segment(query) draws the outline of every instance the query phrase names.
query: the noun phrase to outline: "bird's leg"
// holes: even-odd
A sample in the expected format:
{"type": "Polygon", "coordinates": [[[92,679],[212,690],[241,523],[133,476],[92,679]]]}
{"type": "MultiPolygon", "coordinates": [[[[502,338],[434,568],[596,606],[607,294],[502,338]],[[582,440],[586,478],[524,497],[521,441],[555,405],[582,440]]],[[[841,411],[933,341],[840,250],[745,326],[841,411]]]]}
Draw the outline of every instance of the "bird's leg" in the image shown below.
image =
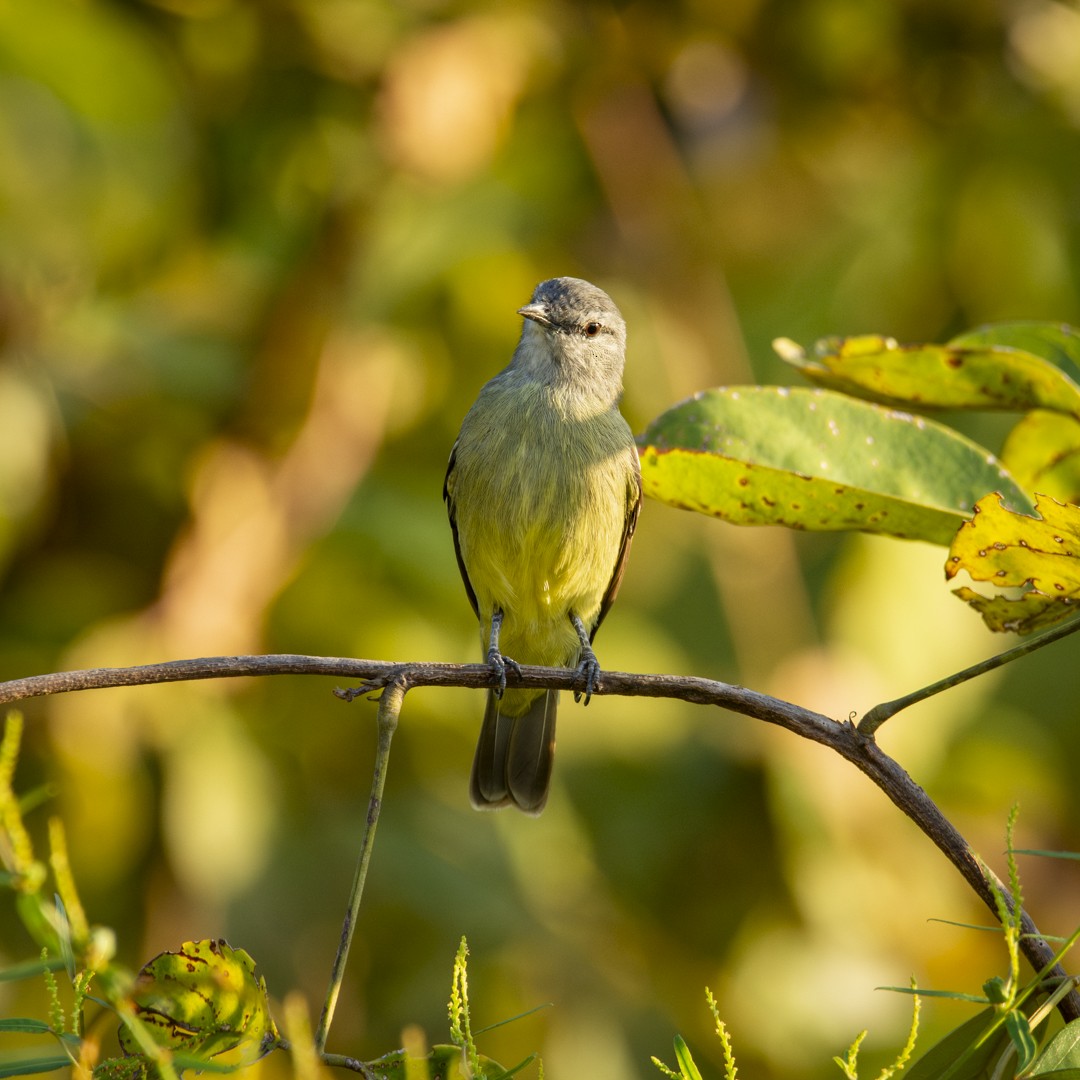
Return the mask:
{"type": "MultiPolygon", "coordinates": [[[[581,650],[579,662],[576,670],[579,676],[584,679],[585,684],[584,693],[584,705],[588,705],[601,670],[597,657],[592,648],[588,632],[577,613],[570,611],[570,618],[580,640],[581,650]]],[[[581,701],[582,692],[575,690],[574,695],[576,701],[581,701]]]]}
{"type": "Polygon", "coordinates": [[[498,684],[494,689],[495,696],[501,698],[506,687],[506,667],[511,668],[517,677],[521,676],[520,668],[517,662],[508,657],[503,656],[499,648],[499,635],[504,616],[502,609],[494,609],[491,620],[491,630],[488,650],[486,656],[486,661],[498,678],[498,684]]]}

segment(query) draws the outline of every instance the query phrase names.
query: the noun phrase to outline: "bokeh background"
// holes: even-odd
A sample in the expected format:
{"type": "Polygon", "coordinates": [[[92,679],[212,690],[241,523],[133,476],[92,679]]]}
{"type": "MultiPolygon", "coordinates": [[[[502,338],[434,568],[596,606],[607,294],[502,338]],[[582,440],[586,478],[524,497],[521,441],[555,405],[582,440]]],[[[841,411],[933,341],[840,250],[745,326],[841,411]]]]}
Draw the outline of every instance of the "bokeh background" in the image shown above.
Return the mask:
{"type": "MultiPolygon", "coordinates": [[[[609,290],[631,327],[624,411],[636,431],[665,406],[707,385],[796,381],[770,353],[771,338],[873,332],[929,342],[992,319],[1080,320],[1080,9],[1056,0],[679,0],[612,4],[547,0],[11,0],[0,5],[0,676],[255,651],[454,661],[479,657],[476,627],[457,572],[439,491],[449,447],[479,386],[506,362],[520,328],[514,312],[541,278],[576,273],[609,290]]],[[[472,812],[465,785],[483,701],[477,692],[426,689],[409,695],[395,747],[367,897],[330,1049],[369,1058],[398,1046],[407,1023],[444,1042],[451,958],[465,933],[476,1028],[550,1001],[552,1007],[483,1036],[480,1047],[509,1066],[539,1049],[549,1077],[645,1078],[681,1031],[709,1076],[721,1068],[703,988],[714,990],[747,1078],[838,1076],[829,1059],[867,1026],[866,1074],[903,1041],[910,1002],[874,988],[908,982],[973,991],[1005,965],[998,939],[927,920],[989,921],[945,860],[863,777],[819,748],[741,717],[675,703],[597,698],[586,712],[564,701],[554,793],[542,818],[472,812]]],[[[255,955],[277,998],[300,989],[317,1014],[339,930],[371,780],[374,705],[337,702],[326,679],[279,678],[102,691],[30,704],[21,786],[53,781],[90,918],[117,928],[122,958],[132,966],[189,938],[223,936],[255,955]]],[[[740,529],[646,504],[621,598],[597,642],[603,666],[729,679],[844,719],[1004,647],[945,588],[942,550],[884,539],[740,529]]],[[[999,871],[1007,810],[1018,800],[1022,846],[1079,849],[1080,666],[1069,642],[895,718],[880,738],[999,871]]],[[[1027,902],[1043,930],[1068,933],[1080,918],[1080,870],[1026,858],[1027,902]]],[[[3,960],[25,959],[30,944],[9,910],[0,915],[3,960]]],[[[997,447],[1008,420],[965,419],[966,430],[997,447]]],[[[936,1002],[925,1017],[931,1037],[968,1013],[936,1002]]],[[[4,986],[3,1013],[31,1010],[28,988],[4,986]]]]}

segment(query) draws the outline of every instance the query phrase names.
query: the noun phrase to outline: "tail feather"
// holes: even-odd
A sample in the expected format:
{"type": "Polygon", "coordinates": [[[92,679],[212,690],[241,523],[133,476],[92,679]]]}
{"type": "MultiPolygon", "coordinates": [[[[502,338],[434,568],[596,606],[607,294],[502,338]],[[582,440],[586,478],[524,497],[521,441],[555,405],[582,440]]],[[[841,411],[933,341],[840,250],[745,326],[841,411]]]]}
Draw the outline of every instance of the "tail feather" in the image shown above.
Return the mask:
{"type": "Polygon", "coordinates": [[[494,809],[513,804],[528,814],[537,815],[542,811],[547,800],[553,764],[558,691],[546,691],[538,696],[523,715],[514,717],[500,713],[500,699],[489,693],[471,775],[470,794],[472,805],[478,809],[494,809]]]}

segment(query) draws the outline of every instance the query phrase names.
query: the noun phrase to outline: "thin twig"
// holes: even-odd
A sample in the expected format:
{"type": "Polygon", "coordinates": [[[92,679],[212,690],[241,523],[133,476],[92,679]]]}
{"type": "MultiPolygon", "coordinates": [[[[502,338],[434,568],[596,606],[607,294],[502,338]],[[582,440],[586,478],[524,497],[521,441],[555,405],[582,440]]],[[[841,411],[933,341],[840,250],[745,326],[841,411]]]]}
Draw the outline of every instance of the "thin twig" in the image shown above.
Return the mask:
{"type": "Polygon", "coordinates": [[[346,963],[357,921],[382,803],[392,738],[396,730],[405,692],[404,683],[395,680],[381,693],[377,718],[378,743],[367,816],[356,869],[349,896],[348,906],[319,1024],[314,1040],[316,1052],[323,1055],[343,980],[346,963]]]}
{"type": "Polygon", "coordinates": [[[1075,632],[1080,629],[1080,618],[1075,618],[1065,623],[1028,640],[1012,648],[892,701],[876,705],[863,716],[858,725],[859,731],[866,735],[873,735],[882,724],[898,712],[939,693],[1029,654],[1075,632]]]}

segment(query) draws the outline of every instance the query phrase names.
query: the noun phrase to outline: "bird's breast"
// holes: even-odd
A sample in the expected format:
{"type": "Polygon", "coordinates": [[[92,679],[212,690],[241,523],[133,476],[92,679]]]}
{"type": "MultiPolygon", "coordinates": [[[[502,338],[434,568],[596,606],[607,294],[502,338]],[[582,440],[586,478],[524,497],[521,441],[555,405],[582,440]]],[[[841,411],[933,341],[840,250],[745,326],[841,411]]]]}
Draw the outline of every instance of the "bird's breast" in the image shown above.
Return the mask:
{"type": "MultiPolygon", "coordinates": [[[[619,553],[627,510],[627,494],[634,453],[632,434],[617,409],[571,417],[551,403],[523,403],[517,395],[485,401],[483,394],[464,424],[456,452],[453,501],[462,556],[483,617],[496,606],[504,611],[504,639],[507,655],[515,656],[509,639],[538,634],[538,627],[549,627],[560,643],[550,648],[565,653],[577,640],[567,617],[572,610],[589,626],[596,617],[619,553]]],[[[533,662],[562,663],[565,657],[533,658],[533,662]]]]}

